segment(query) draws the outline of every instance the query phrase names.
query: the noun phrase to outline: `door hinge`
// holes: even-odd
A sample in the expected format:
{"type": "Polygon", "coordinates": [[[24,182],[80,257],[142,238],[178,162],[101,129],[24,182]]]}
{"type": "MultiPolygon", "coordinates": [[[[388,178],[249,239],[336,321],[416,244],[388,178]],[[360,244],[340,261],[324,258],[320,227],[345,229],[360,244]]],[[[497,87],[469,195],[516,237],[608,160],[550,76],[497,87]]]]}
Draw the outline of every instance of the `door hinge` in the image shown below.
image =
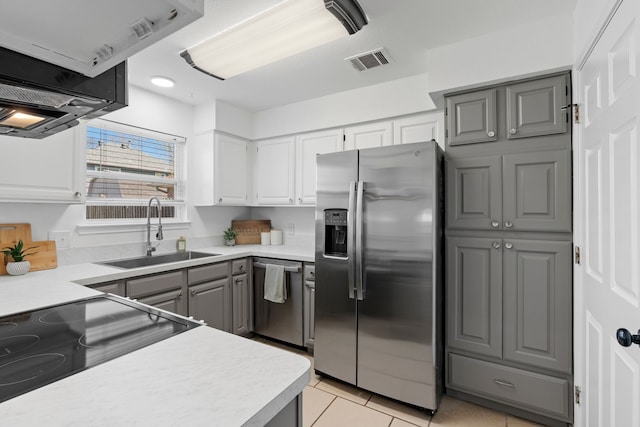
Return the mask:
{"type": "Polygon", "coordinates": [[[575,403],[579,405],[580,405],[581,401],[580,403],[581,391],[582,393],[581,387],[577,386],[575,386],[575,403]]]}
{"type": "Polygon", "coordinates": [[[574,260],[575,264],[580,265],[581,263],[581,251],[580,247],[576,245],[574,249],[574,260]]]}
{"type": "Polygon", "coordinates": [[[565,106],[561,107],[561,110],[565,111],[569,109],[573,108],[573,111],[574,123],[579,124],[580,122],[580,111],[579,104],[572,103],[574,104],[569,104],[565,106]]]}

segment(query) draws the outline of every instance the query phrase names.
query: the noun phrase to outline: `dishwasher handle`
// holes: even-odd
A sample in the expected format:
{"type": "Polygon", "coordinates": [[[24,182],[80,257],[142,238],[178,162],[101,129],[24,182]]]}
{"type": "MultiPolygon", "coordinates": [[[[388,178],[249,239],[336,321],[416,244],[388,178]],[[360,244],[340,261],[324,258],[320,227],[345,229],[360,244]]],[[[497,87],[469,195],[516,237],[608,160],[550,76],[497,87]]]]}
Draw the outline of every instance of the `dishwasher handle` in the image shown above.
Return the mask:
{"type": "MultiPolygon", "coordinates": [[[[293,272],[297,273],[301,272],[301,267],[298,265],[294,265],[290,266],[286,265],[284,267],[284,271],[287,272],[293,272]]],[[[267,263],[259,262],[255,262],[254,261],[253,266],[259,268],[266,268],[268,264],[267,263]]],[[[280,264],[271,264],[274,265],[282,265],[280,264]]]]}

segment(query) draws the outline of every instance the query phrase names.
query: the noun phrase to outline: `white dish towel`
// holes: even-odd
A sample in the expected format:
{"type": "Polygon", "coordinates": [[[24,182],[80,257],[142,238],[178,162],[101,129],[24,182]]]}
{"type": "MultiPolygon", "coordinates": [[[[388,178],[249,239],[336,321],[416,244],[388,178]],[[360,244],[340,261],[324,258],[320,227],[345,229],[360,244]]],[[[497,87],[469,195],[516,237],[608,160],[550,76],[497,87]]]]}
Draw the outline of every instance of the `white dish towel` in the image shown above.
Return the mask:
{"type": "Polygon", "coordinates": [[[266,269],[264,285],[264,299],[276,303],[284,303],[287,298],[287,293],[285,283],[285,276],[284,266],[281,265],[267,264],[266,269]]]}

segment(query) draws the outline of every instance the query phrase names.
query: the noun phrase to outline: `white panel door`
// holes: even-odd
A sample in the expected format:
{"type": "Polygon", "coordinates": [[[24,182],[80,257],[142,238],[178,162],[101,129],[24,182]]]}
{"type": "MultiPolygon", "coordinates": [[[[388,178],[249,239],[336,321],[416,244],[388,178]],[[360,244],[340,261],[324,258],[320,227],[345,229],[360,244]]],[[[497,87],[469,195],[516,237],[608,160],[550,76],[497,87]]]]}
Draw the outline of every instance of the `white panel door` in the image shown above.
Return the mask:
{"type": "Polygon", "coordinates": [[[384,121],[382,122],[378,122],[345,128],[344,133],[345,137],[344,146],[344,150],[363,149],[392,145],[392,122],[388,121],[384,121]]]}
{"type": "Polygon", "coordinates": [[[581,388],[580,404],[575,405],[575,426],[623,427],[640,426],[640,346],[623,347],[616,342],[616,330],[623,327],[636,334],[640,326],[639,228],[640,208],[639,202],[640,178],[638,171],[639,158],[640,86],[638,80],[640,45],[640,1],[624,0],[582,67],[578,68],[578,101],[581,107],[574,188],[576,212],[576,242],[582,248],[582,262],[575,270],[575,384],[581,388]]]}
{"type": "Polygon", "coordinates": [[[256,141],[256,148],[254,168],[254,178],[255,200],[258,205],[293,205],[295,194],[295,138],[292,136],[260,141],[256,141]]]}
{"type": "Polygon", "coordinates": [[[393,120],[393,145],[401,144],[412,143],[436,140],[444,150],[444,111],[438,111],[434,113],[424,114],[393,120]]]}
{"type": "Polygon", "coordinates": [[[342,129],[326,131],[308,133],[296,136],[296,195],[297,203],[303,205],[315,205],[316,201],[316,155],[330,153],[339,151],[343,140],[343,133],[342,129]]]}
{"type": "Polygon", "coordinates": [[[216,133],[214,145],[214,203],[224,205],[243,205],[247,204],[247,184],[248,164],[247,141],[239,138],[228,135],[216,133]]]}

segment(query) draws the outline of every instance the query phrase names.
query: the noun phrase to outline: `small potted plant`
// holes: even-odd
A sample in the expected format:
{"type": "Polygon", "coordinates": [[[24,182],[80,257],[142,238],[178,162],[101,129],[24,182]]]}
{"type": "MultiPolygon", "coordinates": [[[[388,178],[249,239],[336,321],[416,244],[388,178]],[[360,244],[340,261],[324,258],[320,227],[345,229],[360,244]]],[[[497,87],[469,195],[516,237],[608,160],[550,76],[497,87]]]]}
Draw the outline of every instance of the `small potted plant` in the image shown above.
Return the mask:
{"type": "Polygon", "coordinates": [[[235,244],[235,239],[237,235],[237,231],[231,228],[228,228],[228,229],[224,231],[224,236],[225,244],[228,246],[234,246],[235,244]]]}
{"type": "Polygon", "coordinates": [[[26,274],[30,268],[30,263],[28,260],[24,260],[25,257],[36,254],[38,252],[27,252],[34,249],[38,246],[33,246],[25,249],[23,241],[19,240],[15,245],[6,247],[1,250],[5,257],[5,261],[8,261],[6,265],[7,273],[14,276],[26,274]]]}

